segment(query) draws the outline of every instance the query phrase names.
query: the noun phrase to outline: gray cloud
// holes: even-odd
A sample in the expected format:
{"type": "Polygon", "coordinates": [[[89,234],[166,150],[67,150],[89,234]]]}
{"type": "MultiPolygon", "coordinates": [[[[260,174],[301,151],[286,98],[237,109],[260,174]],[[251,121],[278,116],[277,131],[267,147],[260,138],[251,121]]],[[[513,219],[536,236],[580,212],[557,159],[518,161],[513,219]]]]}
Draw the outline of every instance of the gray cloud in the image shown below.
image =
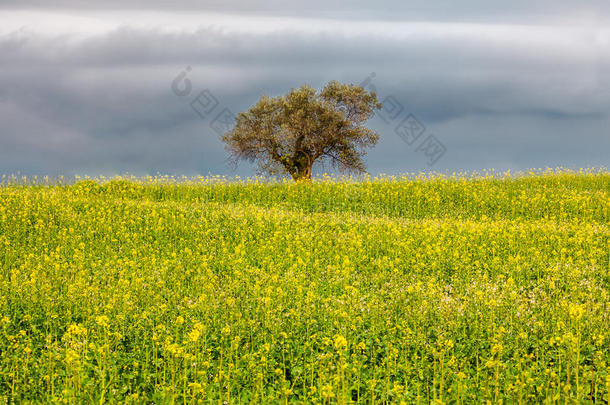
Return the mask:
{"type": "Polygon", "coordinates": [[[503,4],[486,0],[437,0],[433,2],[425,0],[400,1],[396,0],[382,0],[374,2],[366,0],[310,0],[306,2],[289,2],[278,0],[183,0],[179,1],[165,0],[108,0],[104,1],[58,0],[51,2],[44,0],[4,0],[1,7],[7,9],[19,9],[118,10],[139,10],[143,9],[169,11],[209,11],[236,14],[333,18],[359,20],[382,19],[386,20],[435,21],[484,21],[529,23],[535,21],[552,19],[561,21],[588,20],[608,17],[610,6],[606,0],[594,0],[579,3],[567,0],[516,0],[503,4]]]}
{"type": "MultiPolygon", "coordinates": [[[[435,168],[439,170],[470,170],[490,167],[514,169],[543,166],[608,166],[610,85],[607,33],[594,28],[578,27],[557,31],[555,26],[455,25],[438,23],[348,25],[337,28],[308,30],[281,27],[276,31],[242,31],[215,26],[202,26],[192,30],[167,30],[154,26],[136,27],[123,24],[109,30],[84,35],[35,31],[35,24],[0,36],[0,172],[51,174],[173,173],[177,174],[230,173],[218,135],[209,125],[214,116],[202,119],[188,105],[200,90],[209,89],[220,102],[215,114],[224,106],[236,112],[246,109],[263,94],[281,94],[306,82],[318,88],[331,79],[359,83],[375,71],[374,85],[382,99],[391,96],[400,102],[405,114],[413,113],[448,149],[435,168]],[[188,64],[194,91],[187,97],[177,97],[170,89],[171,82],[188,64]]],[[[405,143],[393,132],[398,120],[389,124],[376,117],[370,125],[382,134],[382,142],[368,155],[371,173],[429,170],[423,155],[405,143]]],[[[231,12],[234,3],[207,3],[209,9],[231,12]]],[[[242,165],[237,174],[251,174],[249,165],[242,165]]],[[[106,7],[126,7],[133,3],[121,2],[122,6],[105,3],[106,7]]],[[[423,14],[436,12],[419,4],[423,14]]],[[[559,12],[568,7],[567,3],[554,8],[559,12]]],[[[166,7],[161,1],[150,6],[166,7]]],[[[77,6],[66,1],[60,6],[77,6]]]]}

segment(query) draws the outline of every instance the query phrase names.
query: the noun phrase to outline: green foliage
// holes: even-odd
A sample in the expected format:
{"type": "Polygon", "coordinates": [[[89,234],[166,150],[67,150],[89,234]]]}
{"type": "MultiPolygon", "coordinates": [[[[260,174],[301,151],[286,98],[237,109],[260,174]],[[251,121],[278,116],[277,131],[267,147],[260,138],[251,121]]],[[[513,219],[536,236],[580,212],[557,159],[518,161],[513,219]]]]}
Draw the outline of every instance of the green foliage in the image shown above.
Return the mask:
{"type": "Polygon", "coordinates": [[[610,400],[610,311],[610,175],[607,171],[536,173],[520,177],[423,177],[407,179],[317,180],[309,183],[227,182],[220,179],[116,179],[112,181],[82,181],[73,185],[5,183],[0,189],[0,395],[10,402],[74,403],[208,402],[301,403],[476,403],[606,402],[610,400]]]}

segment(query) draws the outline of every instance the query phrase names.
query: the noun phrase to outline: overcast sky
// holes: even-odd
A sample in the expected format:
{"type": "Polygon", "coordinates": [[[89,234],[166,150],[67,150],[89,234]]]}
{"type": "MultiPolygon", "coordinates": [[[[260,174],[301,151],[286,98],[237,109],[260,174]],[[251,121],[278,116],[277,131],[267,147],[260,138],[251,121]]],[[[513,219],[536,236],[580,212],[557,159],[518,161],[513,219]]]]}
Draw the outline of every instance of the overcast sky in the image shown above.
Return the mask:
{"type": "Polygon", "coordinates": [[[2,0],[0,8],[0,174],[21,172],[28,175],[197,174],[252,175],[252,167],[244,162],[235,171],[226,161],[227,155],[219,138],[224,118],[250,107],[262,94],[277,95],[306,83],[319,88],[332,79],[362,85],[376,91],[387,107],[368,123],[382,135],[378,146],[369,152],[367,160],[370,174],[429,171],[469,171],[489,168],[515,170],[544,167],[610,167],[610,3],[606,1],[516,1],[500,3],[486,0],[454,1],[366,1],[312,0],[294,5],[284,1],[202,1],[122,0],[98,1],[54,0],[2,0]],[[415,117],[422,130],[406,133],[401,124],[408,116],[415,117]]]}

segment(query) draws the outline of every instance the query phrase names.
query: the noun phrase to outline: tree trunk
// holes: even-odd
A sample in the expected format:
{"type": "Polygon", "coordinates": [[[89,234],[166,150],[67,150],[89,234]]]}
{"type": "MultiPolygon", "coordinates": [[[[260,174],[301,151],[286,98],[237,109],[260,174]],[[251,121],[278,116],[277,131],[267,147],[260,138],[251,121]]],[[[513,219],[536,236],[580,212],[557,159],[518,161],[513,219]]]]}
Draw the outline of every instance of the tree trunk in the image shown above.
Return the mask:
{"type": "Polygon", "coordinates": [[[311,180],[313,160],[306,153],[300,152],[295,155],[293,163],[293,171],[290,173],[294,181],[307,181],[311,180]]]}
{"type": "Polygon", "coordinates": [[[294,181],[310,181],[311,179],[311,172],[312,166],[308,165],[304,167],[299,167],[295,172],[291,173],[292,177],[294,181]]]}

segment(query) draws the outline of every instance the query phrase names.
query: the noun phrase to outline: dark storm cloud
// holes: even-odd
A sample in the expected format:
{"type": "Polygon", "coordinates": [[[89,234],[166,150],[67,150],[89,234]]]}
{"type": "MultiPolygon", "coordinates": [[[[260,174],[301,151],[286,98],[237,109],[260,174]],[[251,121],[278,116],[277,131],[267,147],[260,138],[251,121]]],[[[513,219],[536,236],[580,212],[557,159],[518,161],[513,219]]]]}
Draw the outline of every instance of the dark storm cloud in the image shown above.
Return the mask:
{"type": "MultiPolygon", "coordinates": [[[[193,30],[130,26],[126,24],[81,35],[53,27],[41,34],[33,23],[0,36],[0,171],[45,174],[110,174],[128,171],[137,174],[164,172],[183,174],[230,173],[218,134],[209,126],[212,116],[202,120],[188,104],[199,91],[208,88],[223,106],[237,113],[254,103],[263,94],[276,95],[307,82],[316,88],[333,79],[359,84],[374,71],[373,83],[381,99],[391,96],[399,101],[405,113],[412,113],[447,146],[447,153],[434,168],[441,170],[469,170],[490,167],[515,169],[540,166],[573,165],[580,166],[607,165],[610,144],[607,132],[610,92],[607,33],[591,28],[567,28],[559,33],[554,26],[462,25],[427,23],[420,25],[383,24],[326,27],[318,19],[319,29],[279,27],[277,31],[245,28],[241,30],[203,25],[193,30]],[[170,83],[188,64],[194,91],[187,97],[179,97],[171,92],[170,83]]],[[[429,169],[424,158],[395,134],[396,121],[389,124],[376,117],[370,124],[383,135],[379,146],[369,154],[369,171],[394,173],[429,169]]],[[[207,9],[232,12],[238,3],[207,3],[207,9]]],[[[105,3],[106,8],[133,8],[137,2],[105,3]]],[[[422,3],[417,6],[422,15],[435,11],[422,3]]],[[[152,3],[151,7],[165,8],[166,2],[152,3]]],[[[251,173],[245,164],[238,173],[251,173]]],[[[38,7],[36,2],[29,2],[22,7],[38,7]]],[[[77,7],[76,3],[64,2],[61,6],[77,7]]],[[[185,8],[201,9],[183,2],[185,8]]],[[[289,7],[277,7],[289,14],[289,7]]],[[[558,13],[568,6],[554,8],[558,13]]]]}

